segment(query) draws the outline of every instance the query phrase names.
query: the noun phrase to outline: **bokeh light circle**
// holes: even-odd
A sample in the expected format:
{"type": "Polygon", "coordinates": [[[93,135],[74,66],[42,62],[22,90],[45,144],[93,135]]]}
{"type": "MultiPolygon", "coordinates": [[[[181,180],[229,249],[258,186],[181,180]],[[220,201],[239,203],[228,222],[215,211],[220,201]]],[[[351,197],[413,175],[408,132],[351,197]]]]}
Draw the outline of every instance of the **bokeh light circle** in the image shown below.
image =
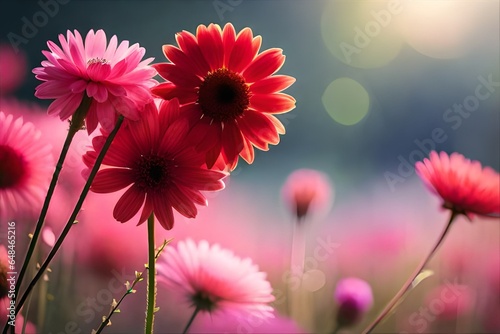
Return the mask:
{"type": "Polygon", "coordinates": [[[337,122],[344,125],[353,125],[359,122],[368,114],[370,102],[369,94],[361,84],[350,78],[345,77],[334,80],[326,89],[322,97],[322,102],[324,107],[332,119],[337,122]]]}
{"type": "Polygon", "coordinates": [[[399,17],[403,9],[402,5],[388,0],[386,1],[328,1],[324,9],[321,19],[321,30],[324,43],[333,55],[345,64],[357,68],[377,68],[385,66],[399,54],[403,43],[400,35],[397,30],[399,17]]]}
{"type": "Polygon", "coordinates": [[[302,278],[302,284],[304,288],[308,291],[313,292],[317,291],[325,286],[326,282],[326,278],[325,274],[321,271],[316,269],[313,269],[305,272],[302,278]]]}

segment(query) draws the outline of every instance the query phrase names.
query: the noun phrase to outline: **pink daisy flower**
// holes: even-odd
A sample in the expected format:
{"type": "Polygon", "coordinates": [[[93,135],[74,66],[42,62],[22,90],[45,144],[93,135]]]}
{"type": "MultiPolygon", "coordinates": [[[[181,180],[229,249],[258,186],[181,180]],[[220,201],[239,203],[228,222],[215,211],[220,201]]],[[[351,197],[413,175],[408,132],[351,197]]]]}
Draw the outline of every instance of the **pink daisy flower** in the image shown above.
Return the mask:
{"type": "Polygon", "coordinates": [[[295,108],[295,99],[288,94],[279,93],[290,86],[296,80],[290,76],[274,75],[286,61],[281,49],[273,48],[258,54],[261,43],[261,36],[253,37],[251,28],[245,28],[236,35],[234,28],[231,24],[226,24],[223,30],[217,25],[211,24],[207,27],[201,24],[197,29],[196,36],[185,30],[177,34],[176,38],[179,48],[172,45],[163,45],[163,51],[166,57],[172,63],[162,63],[153,65],[166,81],[152,89],[152,93],[164,99],[178,98],[183,107],[182,109],[195,123],[191,136],[197,145],[197,150],[207,151],[207,165],[212,168],[219,155],[230,168],[234,169],[240,156],[250,164],[254,159],[254,146],[267,152],[269,143],[275,145],[279,143],[279,134],[285,134],[285,129],[281,122],[273,115],[287,112],[295,108]]]}
{"type": "Polygon", "coordinates": [[[0,216],[2,220],[15,218],[26,213],[33,213],[41,207],[54,167],[53,157],[51,153],[51,146],[40,140],[41,134],[32,123],[23,123],[23,117],[14,119],[13,115],[6,115],[0,111],[0,216]]]}
{"type": "MultiPolygon", "coordinates": [[[[168,230],[174,226],[173,208],[187,218],[194,218],[197,214],[195,203],[199,205],[207,205],[207,201],[200,191],[216,191],[225,188],[222,179],[227,175],[221,172],[209,170],[204,167],[204,155],[195,151],[188,141],[189,126],[184,117],[180,117],[178,100],[163,101],[158,110],[153,102],[145,108],[142,119],[135,122],[128,122],[127,126],[121,128],[110,147],[103,161],[103,168],[97,174],[91,187],[92,192],[107,193],[118,191],[131,185],[118,201],[113,212],[114,218],[121,222],[129,221],[143,207],[142,213],[139,220],[139,224],[143,223],[153,211],[162,226],[168,230]]],[[[102,148],[106,139],[104,134],[93,139],[93,150],[85,154],[84,161],[89,168],[93,165],[98,153],[102,148]]]]}
{"type": "Polygon", "coordinates": [[[311,211],[315,212],[326,211],[330,208],[333,199],[332,188],[329,178],[325,173],[310,169],[299,169],[290,174],[285,183],[282,189],[282,196],[285,202],[290,209],[299,219],[303,218],[311,211]]]}
{"type": "Polygon", "coordinates": [[[489,167],[482,168],[481,163],[477,161],[472,161],[457,153],[453,153],[449,156],[443,152],[439,153],[432,151],[428,160],[427,158],[422,162],[417,162],[416,167],[416,171],[427,187],[434,193],[441,197],[444,202],[442,207],[452,210],[457,213],[468,215],[473,214],[483,215],[496,214],[500,214],[500,177],[499,173],[489,167]]]}
{"type": "Polygon", "coordinates": [[[79,32],[75,30],[73,34],[68,30],[66,39],[61,33],[59,39],[62,49],[53,42],[48,40],[49,51],[42,51],[47,60],[42,62],[42,67],[35,68],[33,72],[38,80],[45,81],[37,87],[35,96],[42,99],[55,99],[48,108],[48,115],[58,115],[63,120],[67,119],[75,113],[85,95],[92,99],[86,118],[86,126],[89,133],[93,132],[99,122],[106,130],[111,131],[115,124],[117,112],[133,120],[137,120],[141,109],[152,100],[150,90],[157,82],[151,78],[157,73],[149,64],[153,58],[141,61],[145,53],[145,49],[136,44],[129,46],[129,41],[122,41],[118,46],[117,37],[113,35],[108,44],[104,30],[89,31],[84,42],[79,32]]]}
{"type": "Polygon", "coordinates": [[[248,258],[242,260],[228,250],[223,249],[217,244],[211,245],[206,241],[201,241],[197,244],[189,238],[188,240],[177,243],[177,248],[168,247],[158,263],[158,280],[174,290],[182,293],[196,307],[201,311],[216,312],[224,313],[236,316],[241,315],[251,315],[258,318],[272,317],[273,308],[266,304],[274,301],[271,285],[266,279],[266,274],[259,271],[258,267],[248,258]]]}

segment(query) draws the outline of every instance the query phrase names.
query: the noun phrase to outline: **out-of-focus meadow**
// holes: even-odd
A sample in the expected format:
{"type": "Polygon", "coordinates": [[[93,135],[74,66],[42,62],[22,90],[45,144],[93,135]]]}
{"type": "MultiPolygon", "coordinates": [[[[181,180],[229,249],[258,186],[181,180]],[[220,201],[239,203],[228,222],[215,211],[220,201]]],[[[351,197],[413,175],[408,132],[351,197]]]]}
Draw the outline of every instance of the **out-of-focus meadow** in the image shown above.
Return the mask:
{"type": "MultiPolygon", "coordinates": [[[[286,91],[297,100],[297,108],[280,117],[288,132],[267,152],[258,151],[252,166],[241,161],[222,192],[207,195],[209,205],[193,221],[177,215],[173,230],[157,229],[158,245],[164,238],[206,240],[234,251],[239,257],[249,257],[266,273],[275,291],[278,321],[269,328],[255,319],[197,318],[191,332],[228,333],[327,333],[333,331],[337,307],[332,296],[339,279],[354,276],[366,280],[373,288],[374,305],[359,323],[344,332],[360,333],[397,291],[434,244],[448,217],[439,200],[424,187],[414,172],[414,163],[426,157],[431,149],[462,154],[498,171],[500,167],[500,88],[499,1],[419,1],[415,0],[363,1],[220,0],[208,1],[109,1],[45,0],[25,2],[9,1],[1,2],[0,64],[0,111],[24,117],[42,131],[42,139],[53,144],[54,157],[59,154],[69,124],[45,115],[49,101],[39,101],[33,96],[37,81],[31,72],[43,59],[46,42],[69,30],[104,29],[108,35],[140,44],[156,62],[164,62],[161,45],[175,43],[175,33],[184,30],[194,32],[199,24],[232,22],[237,31],[247,26],[262,37],[262,49],[281,47],[287,59],[279,73],[294,76],[298,81],[286,91]],[[300,168],[316,169],[329,176],[332,192],[328,210],[312,210],[302,223],[306,237],[305,276],[300,287],[289,266],[295,219],[282,198],[282,188],[289,174],[300,168]],[[287,285],[301,290],[301,307],[292,323],[286,303],[287,285]]],[[[113,219],[112,210],[121,194],[90,194],[72,231],[31,301],[28,317],[39,333],[87,333],[97,327],[113,301],[122,295],[125,281],[134,280],[134,270],[142,271],[147,260],[146,225],[120,224],[113,219]]],[[[500,333],[500,219],[459,217],[430,264],[431,275],[420,282],[375,333],[500,333]]],[[[83,186],[81,157],[90,142],[83,130],[76,137],[49,212],[42,247],[36,258],[41,261],[66,221],[83,186]]],[[[156,333],[180,333],[193,310],[181,297],[159,285],[156,333]]],[[[137,285],[137,293],[127,296],[106,333],[141,333],[145,306],[145,281],[137,285]]],[[[29,216],[17,221],[18,258],[20,262],[35,220],[29,216]]]]}

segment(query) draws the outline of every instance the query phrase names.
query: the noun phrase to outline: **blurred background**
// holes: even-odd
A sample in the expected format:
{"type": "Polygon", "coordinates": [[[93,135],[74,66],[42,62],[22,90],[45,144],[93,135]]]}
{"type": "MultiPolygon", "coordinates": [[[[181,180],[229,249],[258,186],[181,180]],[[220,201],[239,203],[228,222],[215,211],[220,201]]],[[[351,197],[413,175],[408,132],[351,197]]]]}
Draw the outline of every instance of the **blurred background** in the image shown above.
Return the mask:
{"type": "MultiPolygon", "coordinates": [[[[496,0],[472,1],[439,0],[343,1],[228,0],[200,1],[87,1],[67,0],[9,1],[0,4],[0,110],[30,119],[43,133],[42,138],[54,145],[54,156],[58,156],[68,124],[44,115],[50,102],[35,99],[34,88],[39,84],[30,70],[40,65],[49,40],[57,41],[57,35],[76,28],[84,35],[90,29],[103,29],[110,36],[146,47],[146,57],[155,57],[155,63],[167,61],[161,51],[162,44],[175,44],[175,33],[184,30],[195,32],[198,25],[233,23],[237,31],[249,26],[255,35],[262,35],[262,50],[274,47],[282,48],[287,58],[280,72],[298,79],[286,92],[297,100],[296,109],[279,117],[288,130],[278,145],[265,152],[258,152],[251,167],[242,160],[228,180],[226,191],[208,195],[209,207],[201,208],[195,221],[178,216],[173,231],[157,230],[158,244],[163,238],[207,240],[233,250],[238,256],[252,258],[267,275],[276,291],[286,291],[294,218],[282,201],[282,188],[289,174],[300,168],[317,169],[328,176],[332,188],[329,208],[310,213],[304,223],[306,248],[306,271],[312,271],[303,287],[302,311],[292,325],[310,333],[327,333],[333,331],[337,306],[332,298],[337,280],[351,275],[366,280],[374,291],[374,305],[359,324],[344,331],[360,332],[388,302],[436,240],[448,217],[440,208],[439,200],[425,189],[413,170],[414,163],[426,157],[431,149],[462,154],[498,171],[500,167],[500,2],[496,0]]],[[[108,312],[112,296],[118,299],[117,281],[123,283],[146,262],[146,226],[135,227],[133,222],[121,225],[112,219],[112,210],[120,194],[106,195],[91,194],[78,221],[52,267],[28,318],[40,333],[85,333],[98,326],[102,315],[108,312]]],[[[420,283],[387,321],[374,330],[381,333],[500,332],[500,219],[475,218],[472,222],[460,217],[430,265],[434,274],[420,283]],[[440,301],[442,289],[451,289],[456,296],[452,303],[440,301]]],[[[85,133],[78,134],[48,218],[47,243],[52,232],[57,236],[83,185],[79,158],[89,144],[85,133]]],[[[180,333],[192,310],[176,294],[159,287],[157,333],[180,333]]],[[[135,295],[128,296],[107,333],[142,333],[145,289],[144,281],[135,295]]],[[[233,329],[217,327],[212,332],[258,333],[260,324],[228,324],[233,329]]],[[[277,295],[276,310],[282,316],[289,316],[285,300],[277,295]]],[[[210,326],[201,317],[193,330],[210,332],[210,326]]],[[[26,234],[32,230],[28,217],[24,226],[26,234]]],[[[45,255],[47,244],[40,249],[40,259],[45,255]]]]}

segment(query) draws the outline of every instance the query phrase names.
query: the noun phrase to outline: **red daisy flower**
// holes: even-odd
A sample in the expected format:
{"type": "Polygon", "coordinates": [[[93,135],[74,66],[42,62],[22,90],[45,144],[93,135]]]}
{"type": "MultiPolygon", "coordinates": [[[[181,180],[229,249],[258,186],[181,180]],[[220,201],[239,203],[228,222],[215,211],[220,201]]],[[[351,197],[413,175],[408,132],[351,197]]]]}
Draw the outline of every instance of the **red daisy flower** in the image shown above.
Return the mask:
{"type": "Polygon", "coordinates": [[[287,112],[295,108],[295,99],[291,96],[280,92],[294,83],[295,79],[289,76],[273,74],[281,68],[285,60],[281,49],[273,48],[258,54],[261,43],[261,36],[253,37],[251,28],[245,28],[236,35],[234,28],[231,24],[226,24],[223,30],[217,25],[211,24],[207,27],[201,24],[197,29],[196,36],[184,30],[175,37],[179,47],[164,44],[163,51],[166,57],[172,63],[162,63],[153,65],[161,76],[167,81],[153,88],[152,93],[164,99],[179,98],[183,110],[195,123],[190,135],[197,145],[197,150],[207,150],[206,160],[208,166],[212,167],[219,156],[234,170],[239,156],[249,163],[254,161],[254,146],[267,152],[269,143],[275,145],[279,143],[279,134],[285,134],[285,129],[281,122],[273,115],[287,112]]]}
{"type": "MultiPolygon", "coordinates": [[[[204,154],[199,153],[188,143],[187,136],[189,129],[188,123],[184,117],[179,117],[179,102],[175,99],[171,101],[163,101],[158,110],[153,103],[146,106],[143,118],[138,122],[128,121],[127,126],[121,128],[111,145],[103,161],[104,168],[98,172],[91,187],[92,191],[98,193],[108,193],[117,191],[131,185],[118,201],[113,212],[114,218],[121,222],[126,222],[135,216],[143,206],[142,213],[139,220],[139,224],[143,223],[153,211],[162,226],[168,230],[174,226],[173,208],[187,218],[194,218],[197,214],[195,203],[199,205],[207,205],[206,199],[199,190],[214,191],[224,189],[224,184],[221,179],[227,174],[204,168],[204,154]]],[[[84,161],[88,167],[92,166],[106,139],[106,134],[93,138],[93,150],[84,154],[84,161]]]]}
{"type": "Polygon", "coordinates": [[[439,153],[432,151],[428,160],[427,158],[422,162],[417,162],[416,167],[416,172],[430,190],[442,198],[444,202],[443,207],[462,214],[477,214],[481,215],[500,214],[500,175],[496,171],[489,167],[482,168],[481,163],[477,161],[472,161],[457,153],[454,153],[449,156],[444,152],[439,153]]]}

